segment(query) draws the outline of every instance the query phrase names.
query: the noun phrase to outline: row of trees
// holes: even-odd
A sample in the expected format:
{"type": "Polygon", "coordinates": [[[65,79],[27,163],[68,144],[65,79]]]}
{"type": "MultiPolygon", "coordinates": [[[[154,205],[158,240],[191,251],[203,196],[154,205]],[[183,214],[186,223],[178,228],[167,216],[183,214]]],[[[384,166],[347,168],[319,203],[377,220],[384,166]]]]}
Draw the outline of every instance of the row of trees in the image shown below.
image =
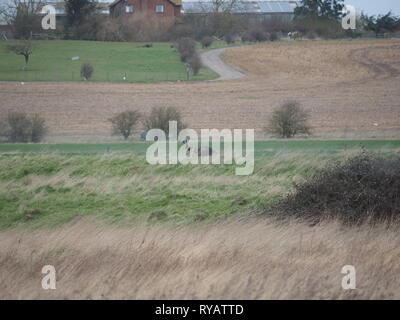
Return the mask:
{"type": "MultiPolygon", "coordinates": [[[[280,32],[285,33],[297,30],[304,34],[314,33],[322,37],[332,38],[346,36],[340,22],[344,5],[344,0],[303,0],[295,10],[295,19],[291,21],[274,18],[263,21],[253,19],[248,15],[232,14],[240,0],[212,0],[212,12],[205,15],[184,15],[176,20],[169,18],[163,19],[150,14],[135,13],[128,21],[122,21],[118,19],[111,19],[101,14],[94,0],[65,0],[65,17],[58,22],[57,29],[59,36],[76,39],[108,41],[174,41],[183,37],[190,37],[199,41],[207,36],[215,36],[219,38],[232,39],[241,35],[254,33],[254,30],[261,30],[267,33],[280,32]]],[[[14,27],[15,37],[28,40],[34,33],[42,33],[40,11],[44,4],[41,0],[10,0],[0,7],[0,15],[14,27]]],[[[389,32],[400,29],[400,19],[389,12],[385,15],[373,16],[362,14],[358,17],[359,23],[358,31],[372,31],[378,34],[382,32],[389,32]]]]}

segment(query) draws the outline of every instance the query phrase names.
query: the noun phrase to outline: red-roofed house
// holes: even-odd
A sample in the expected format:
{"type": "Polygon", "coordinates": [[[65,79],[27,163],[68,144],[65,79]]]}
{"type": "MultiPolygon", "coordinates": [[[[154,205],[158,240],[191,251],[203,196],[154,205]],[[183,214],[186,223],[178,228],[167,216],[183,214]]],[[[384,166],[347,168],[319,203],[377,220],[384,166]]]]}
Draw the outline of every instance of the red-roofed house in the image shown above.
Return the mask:
{"type": "Polygon", "coordinates": [[[175,17],[180,15],[181,11],[182,4],[182,0],[115,0],[110,6],[110,15],[114,17],[128,17],[133,15],[137,12],[154,13],[154,14],[166,17],[175,17]]]}

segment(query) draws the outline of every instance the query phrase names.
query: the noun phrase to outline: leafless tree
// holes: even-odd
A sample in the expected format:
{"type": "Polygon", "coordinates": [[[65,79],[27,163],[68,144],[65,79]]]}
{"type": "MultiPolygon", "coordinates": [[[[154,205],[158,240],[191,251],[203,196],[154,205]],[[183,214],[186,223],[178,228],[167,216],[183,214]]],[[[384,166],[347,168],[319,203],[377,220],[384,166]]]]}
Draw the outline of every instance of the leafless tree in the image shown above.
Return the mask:
{"type": "Polygon", "coordinates": [[[33,51],[32,45],[30,41],[28,40],[23,40],[15,42],[11,42],[7,45],[7,49],[11,52],[12,52],[18,55],[22,55],[23,56],[25,60],[25,64],[23,68],[23,70],[25,70],[28,64],[31,55],[33,51]]]}
{"type": "Polygon", "coordinates": [[[112,124],[113,130],[113,134],[120,135],[122,135],[126,140],[132,134],[137,123],[141,117],[141,115],[138,111],[134,110],[135,111],[125,111],[117,114],[109,120],[112,124]]]}
{"type": "Polygon", "coordinates": [[[224,36],[229,33],[231,33],[237,23],[237,14],[234,15],[235,12],[239,12],[240,0],[213,0],[206,2],[201,2],[200,6],[200,10],[202,13],[210,18],[210,22],[214,31],[217,36],[224,36]]]}

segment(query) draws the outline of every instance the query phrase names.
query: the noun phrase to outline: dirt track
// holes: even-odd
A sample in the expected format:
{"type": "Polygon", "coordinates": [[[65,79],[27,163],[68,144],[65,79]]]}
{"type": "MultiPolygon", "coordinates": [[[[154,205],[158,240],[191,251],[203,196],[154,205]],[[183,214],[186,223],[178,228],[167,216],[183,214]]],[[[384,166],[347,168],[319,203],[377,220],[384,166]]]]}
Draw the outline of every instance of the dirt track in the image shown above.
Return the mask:
{"type": "Polygon", "coordinates": [[[109,135],[110,129],[107,119],[115,112],[128,109],[137,109],[145,113],[155,106],[174,106],[181,110],[191,128],[254,128],[260,132],[264,128],[273,109],[288,100],[297,99],[311,114],[311,123],[316,137],[356,138],[370,138],[375,137],[400,138],[400,40],[361,40],[357,41],[319,41],[291,43],[269,43],[226,50],[224,57],[228,63],[243,70],[248,76],[243,79],[228,81],[189,83],[127,84],[87,83],[31,83],[23,85],[19,83],[0,83],[0,110],[2,114],[9,110],[23,110],[42,113],[46,118],[52,134],[64,135],[68,139],[74,140],[70,135],[109,135]]]}
{"type": "Polygon", "coordinates": [[[235,69],[231,66],[226,63],[221,59],[221,55],[228,49],[222,47],[221,49],[217,49],[204,52],[201,55],[202,63],[206,66],[211,69],[215,72],[220,76],[217,80],[221,81],[222,80],[232,80],[239,79],[245,77],[245,74],[235,69]]]}

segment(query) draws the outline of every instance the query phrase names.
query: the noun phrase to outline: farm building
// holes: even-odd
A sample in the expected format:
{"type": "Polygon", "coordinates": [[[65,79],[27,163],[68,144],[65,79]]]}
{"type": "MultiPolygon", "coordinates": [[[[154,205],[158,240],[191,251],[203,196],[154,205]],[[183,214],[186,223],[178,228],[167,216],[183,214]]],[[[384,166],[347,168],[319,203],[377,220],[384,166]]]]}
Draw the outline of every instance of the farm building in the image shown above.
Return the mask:
{"type": "MultiPolygon", "coordinates": [[[[65,14],[65,1],[63,0],[40,0],[44,3],[48,5],[53,5],[51,6],[55,7],[57,16],[64,16],[65,14]]],[[[109,14],[109,6],[112,1],[108,0],[97,0],[97,4],[98,12],[102,14],[107,15],[109,14]]]]}
{"type": "Polygon", "coordinates": [[[179,14],[192,15],[205,15],[220,11],[228,11],[226,7],[229,7],[229,12],[236,14],[242,14],[266,18],[271,17],[279,17],[285,19],[292,19],[294,15],[294,9],[299,5],[300,1],[291,1],[263,0],[259,1],[245,0],[228,0],[224,1],[208,0],[115,0],[110,6],[110,14],[115,17],[118,16],[129,16],[137,12],[153,12],[168,16],[178,16],[179,14]]]}
{"type": "Polygon", "coordinates": [[[164,17],[175,17],[181,14],[182,0],[115,0],[110,6],[110,15],[114,17],[128,17],[132,15],[137,12],[155,13],[157,15],[164,17]]]}
{"type": "Polygon", "coordinates": [[[266,0],[252,1],[254,0],[226,1],[218,4],[215,0],[184,0],[183,3],[182,13],[188,15],[203,15],[215,12],[224,12],[228,11],[234,14],[239,14],[262,18],[267,19],[271,17],[278,17],[285,20],[291,20],[294,16],[294,9],[299,5],[300,1],[288,1],[266,0]]]}
{"type": "MultiPolygon", "coordinates": [[[[137,12],[143,12],[154,13],[158,16],[163,17],[175,17],[182,14],[187,15],[205,15],[217,12],[229,11],[234,14],[240,14],[265,19],[272,17],[277,17],[288,20],[292,19],[294,15],[294,9],[298,6],[301,1],[285,0],[287,1],[273,0],[227,0],[223,1],[219,0],[113,0],[97,0],[98,6],[98,12],[105,15],[110,15],[113,17],[127,17],[131,16],[137,12]]],[[[57,18],[62,19],[65,14],[65,0],[41,0],[43,3],[54,6],[56,10],[57,18]]],[[[5,2],[10,0],[0,0],[5,2]]],[[[0,25],[5,24],[0,21],[0,25]]]]}

